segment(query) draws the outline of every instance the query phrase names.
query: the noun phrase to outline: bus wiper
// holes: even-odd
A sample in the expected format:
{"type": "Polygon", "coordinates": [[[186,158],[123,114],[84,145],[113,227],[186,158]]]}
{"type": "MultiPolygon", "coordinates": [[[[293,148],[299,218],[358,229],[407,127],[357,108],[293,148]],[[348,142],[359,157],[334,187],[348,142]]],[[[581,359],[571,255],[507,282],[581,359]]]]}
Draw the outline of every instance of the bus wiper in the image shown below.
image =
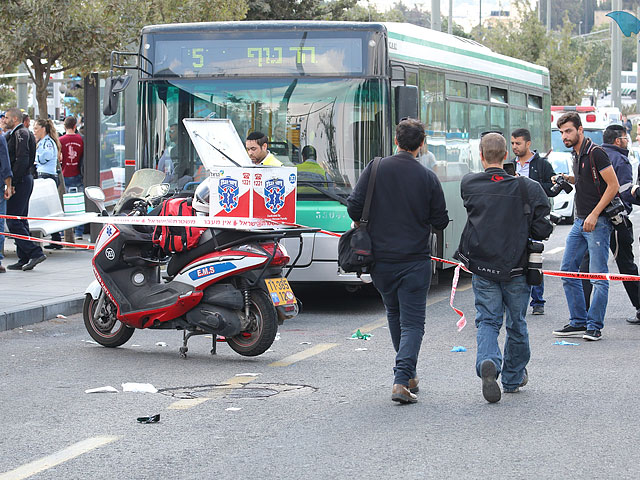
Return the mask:
{"type": "Polygon", "coordinates": [[[197,137],[201,138],[203,141],[209,145],[226,158],[236,166],[241,168],[241,165],[235,161],[224,152],[211,143],[197,132],[198,131],[194,131],[194,136],[197,137]]]}
{"type": "Polygon", "coordinates": [[[297,186],[305,186],[312,187],[326,196],[336,201],[337,201],[343,205],[347,206],[348,204],[347,200],[332,192],[312,182],[302,182],[298,181],[297,186]]]}

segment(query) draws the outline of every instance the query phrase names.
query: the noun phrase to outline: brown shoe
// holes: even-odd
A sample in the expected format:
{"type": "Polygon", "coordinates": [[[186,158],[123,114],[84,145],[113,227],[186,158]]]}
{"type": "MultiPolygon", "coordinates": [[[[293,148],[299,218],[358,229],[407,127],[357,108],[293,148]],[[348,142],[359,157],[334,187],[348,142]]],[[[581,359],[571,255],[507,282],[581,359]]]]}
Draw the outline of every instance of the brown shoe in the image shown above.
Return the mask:
{"type": "Polygon", "coordinates": [[[398,402],[404,404],[417,403],[417,396],[410,392],[406,385],[399,384],[394,384],[392,391],[392,401],[398,402]]]}
{"type": "Polygon", "coordinates": [[[0,265],[0,273],[6,273],[6,268],[4,266],[0,265]]]}
{"type": "Polygon", "coordinates": [[[414,378],[409,379],[409,381],[408,388],[411,393],[416,394],[419,392],[419,386],[418,388],[419,379],[417,376],[414,378]]]}

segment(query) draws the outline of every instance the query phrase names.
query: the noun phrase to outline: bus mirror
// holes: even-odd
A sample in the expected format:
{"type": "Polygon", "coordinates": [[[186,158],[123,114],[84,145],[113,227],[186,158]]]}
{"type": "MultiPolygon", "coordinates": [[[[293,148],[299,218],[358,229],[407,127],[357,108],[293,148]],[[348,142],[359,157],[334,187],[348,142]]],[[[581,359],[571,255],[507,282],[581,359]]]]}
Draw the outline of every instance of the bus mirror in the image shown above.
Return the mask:
{"type": "Polygon", "coordinates": [[[418,119],[418,88],[415,86],[397,86],[395,89],[395,102],[396,124],[400,122],[401,119],[406,118],[411,118],[418,119]]]}
{"type": "Polygon", "coordinates": [[[121,75],[123,76],[112,77],[108,77],[105,81],[103,104],[103,114],[106,116],[111,116],[117,114],[118,107],[119,93],[126,89],[131,80],[131,75],[121,75]]]}

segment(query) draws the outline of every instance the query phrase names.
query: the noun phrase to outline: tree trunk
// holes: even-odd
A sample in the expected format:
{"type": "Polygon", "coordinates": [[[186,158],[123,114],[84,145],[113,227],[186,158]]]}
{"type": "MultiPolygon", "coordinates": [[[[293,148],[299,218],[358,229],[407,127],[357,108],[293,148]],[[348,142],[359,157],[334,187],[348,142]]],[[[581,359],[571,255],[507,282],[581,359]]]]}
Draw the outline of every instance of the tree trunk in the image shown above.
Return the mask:
{"type": "Polygon", "coordinates": [[[38,65],[34,63],[34,81],[36,88],[36,99],[38,106],[39,118],[48,118],[47,95],[47,88],[49,81],[46,68],[42,65],[38,69],[38,65]]]}

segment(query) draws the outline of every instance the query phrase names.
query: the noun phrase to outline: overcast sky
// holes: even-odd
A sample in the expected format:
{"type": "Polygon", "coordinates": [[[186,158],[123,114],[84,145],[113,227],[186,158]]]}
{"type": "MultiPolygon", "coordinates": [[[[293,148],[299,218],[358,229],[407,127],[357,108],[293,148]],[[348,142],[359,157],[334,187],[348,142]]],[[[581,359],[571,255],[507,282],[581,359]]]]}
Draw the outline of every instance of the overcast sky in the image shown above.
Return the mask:
{"type": "MultiPolygon", "coordinates": [[[[482,12],[483,18],[486,18],[492,10],[499,10],[501,6],[503,10],[510,10],[512,3],[508,0],[497,1],[499,0],[453,0],[453,12],[454,22],[462,25],[465,30],[469,31],[472,26],[477,25],[479,18],[480,3],[482,6],[482,12]]],[[[369,1],[377,6],[379,10],[387,10],[393,6],[398,0],[360,0],[360,4],[366,5],[369,1]]],[[[421,10],[431,11],[431,0],[400,0],[411,9],[414,5],[418,5],[421,10]]],[[[440,7],[441,15],[448,16],[449,10],[449,0],[440,0],[440,7]]],[[[530,0],[533,4],[536,0],[530,0]]]]}

